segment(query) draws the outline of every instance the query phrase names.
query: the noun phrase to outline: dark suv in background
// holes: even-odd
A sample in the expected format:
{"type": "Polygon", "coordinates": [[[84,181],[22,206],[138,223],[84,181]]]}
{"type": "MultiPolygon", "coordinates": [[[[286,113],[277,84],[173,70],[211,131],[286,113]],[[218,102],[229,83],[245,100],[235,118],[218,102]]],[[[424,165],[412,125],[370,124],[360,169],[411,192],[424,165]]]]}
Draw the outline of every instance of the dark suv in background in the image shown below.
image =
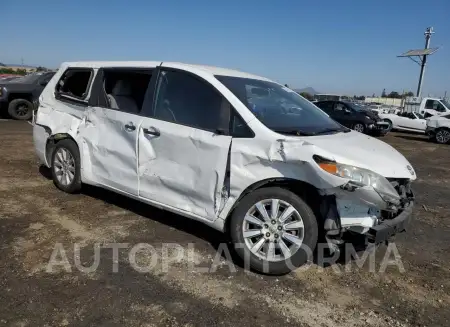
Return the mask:
{"type": "Polygon", "coordinates": [[[33,102],[37,99],[43,90],[56,72],[44,72],[42,73],[35,73],[8,81],[0,81],[0,115],[7,112],[11,118],[19,120],[28,120],[32,117],[32,113],[34,108],[33,102]]]}
{"type": "Polygon", "coordinates": [[[328,101],[320,101],[313,103],[325,112],[333,119],[343,125],[359,132],[376,136],[384,136],[389,130],[389,125],[381,120],[381,118],[375,113],[363,106],[351,102],[327,100],[328,101]]]}

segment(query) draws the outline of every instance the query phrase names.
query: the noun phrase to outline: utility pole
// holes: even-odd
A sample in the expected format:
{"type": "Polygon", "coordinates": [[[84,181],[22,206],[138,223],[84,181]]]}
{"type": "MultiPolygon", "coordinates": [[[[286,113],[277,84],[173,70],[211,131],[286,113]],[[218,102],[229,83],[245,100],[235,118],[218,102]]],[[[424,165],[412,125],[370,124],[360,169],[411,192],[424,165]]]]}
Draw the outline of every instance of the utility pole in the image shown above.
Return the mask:
{"type": "MultiPolygon", "coordinates": [[[[416,96],[420,98],[422,88],[422,84],[427,58],[427,54],[424,54],[421,63],[421,68],[420,73],[418,86],[416,96]]],[[[433,27],[428,27],[424,33],[426,42],[425,43],[425,50],[429,49],[431,35],[434,34],[433,29],[433,27]]]]}

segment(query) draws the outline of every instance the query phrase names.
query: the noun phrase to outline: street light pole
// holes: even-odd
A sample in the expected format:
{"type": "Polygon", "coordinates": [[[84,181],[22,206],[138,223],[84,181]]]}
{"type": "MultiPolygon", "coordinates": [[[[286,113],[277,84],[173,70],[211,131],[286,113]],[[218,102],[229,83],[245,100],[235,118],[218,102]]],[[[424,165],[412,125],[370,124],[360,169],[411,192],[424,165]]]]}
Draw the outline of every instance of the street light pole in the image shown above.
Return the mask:
{"type": "MultiPolygon", "coordinates": [[[[419,79],[419,81],[416,96],[420,97],[422,89],[423,76],[424,76],[425,69],[427,58],[427,54],[424,54],[422,57],[420,74],[419,79]]],[[[433,27],[428,27],[424,33],[426,42],[425,45],[425,50],[429,49],[430,42],[431,36],[434,32],[433,31],[433,27]]]]}

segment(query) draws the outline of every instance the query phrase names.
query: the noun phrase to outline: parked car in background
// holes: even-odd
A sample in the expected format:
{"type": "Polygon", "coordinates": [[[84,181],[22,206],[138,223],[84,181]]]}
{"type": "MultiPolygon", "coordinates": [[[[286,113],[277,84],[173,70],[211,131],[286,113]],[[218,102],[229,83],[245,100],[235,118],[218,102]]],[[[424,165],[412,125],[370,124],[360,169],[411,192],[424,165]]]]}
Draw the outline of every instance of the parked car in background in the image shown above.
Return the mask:
{"type": "Polygon", "coordinates": [[[430,117],[427,121],[426,135],[428,135],[430,139],[436,142],[442,144],[447,144],[450,140],[450,113],[445,115],[437,116],[430,117]]]}
{"type": "Polygon", "coordinates": [[[33,122],[33,136],[36,155],[51,171],[55,186],[70,194],[79,191],[83,183],[96,185],[199,221],[230,235],[237,254],[253,269],[272,274],[283,274],[305,263],[317,244],[319,234],[327,237],[333,250],[344,241],[343,235],[356,236],[375,244],[384,242],[397,233],[404,231],[410,220],[414,199],[410,184],[417,176],[405,157],[388,144],[346,128],[292,90],[268,79],[237,71],[214,67],[165,62],[78,62],[64,64],[45,89],[39,99],[39,108],[33,122]]]}
{"type": "Polygon", "coordinates": [[[437,98],[423,97],[409,97],[405,99],[405,104],[404,108],[406,112],[414,112],[422,114],[426,118],[436,115],[450,114],[450,104],[446,100],[437,98]]]}
{"type": "Polygon", "coordinates": [[[324,111],[333,119],[345,126],[353,129],[356,131],[377,136],[384,136],[389,130],[389,125],[385,122],[383,122],[377,114],[372,112],[364,107],[350,102],[342,101],[319,101],[314,104],[324,111]]]}
{"type": "Polygon", "coordinates": [[[368,106],[367,106],[369,110],[373,111],[375,113],[379,114],[384,113],[388,113],[388,112],[390,108],[386,106],[380,105],[376,105],[372,104],[368,106]]]}
{"type": "Polygon", "coordinates": [[[425,133],[426,127],[426,120],[422,115],[418,113],[408,112],[396,114],[381,114],[379,115],[381,119],[389,124],[389,129],[392,129],[402,131],[409,131],[416,132],[425,133]]]}
{"type": "Polygon", "coordinates": [[[22,120],[29,120],[32,116],[34,107],[33,105],[33,101],[38,98],[44,88],[53,76],[55,72],[46,72],[44,73],[36,73],[7,81],[0,81],[0,111],[6,111],[13,119],[22,120]]]}

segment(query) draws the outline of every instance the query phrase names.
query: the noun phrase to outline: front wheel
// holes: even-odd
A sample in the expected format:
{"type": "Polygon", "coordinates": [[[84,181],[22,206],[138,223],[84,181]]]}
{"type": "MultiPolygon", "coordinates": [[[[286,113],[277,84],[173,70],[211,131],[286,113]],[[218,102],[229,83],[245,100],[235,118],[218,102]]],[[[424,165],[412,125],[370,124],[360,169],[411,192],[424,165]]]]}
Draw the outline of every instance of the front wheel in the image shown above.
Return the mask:
{"type": "Polygon", "coordinates": [[[248,194],[241,200],[232,215],[230,225],[230,235],[236,252],[244,262],[245,266],[266,274],[277,275],[285,274],[305,264],[312,254],[317,244],[318,228],[316,217],[310,207],[300,198],[295,194],[285,189],[276,187],[258,189],[248,194]]]}
{"type": "Polygon", "coordinates": [[[388,123],[388,127],[387,130],[390,131],[392,130],[393,125],[392,121],[388,119],[384,119],[383,121],[387,123],[388,123]]]}
{"type": "Polygon", "coordinates": [[[68,139],[64,139],[57,143],[53,152],[51,162],[51,169],[53,181],[56,186],[63,191],[69,193],[77,193],[81,188],[80,158],[78,147],[74,141],[68,139]]]}
{"type": "Polygon", "coordinates": [[[445,144],[449,142],[450,140],[450,130],[446,129],[440,129],[436,132],[435,136],[436,142],[440,144],[445,144]]]}
{"type": "Polygon", "coordinates": [[[8,113],[13,119],[20,120],[28,120],[32,118],[33,105],[30,101],[23,99],[15,99],[10,102],[8,106],[8,113]]]}
{"type": "Polygon", "coordinates": [[[357,123],[353,125],[353,130],[357,131],[358,132],[363,133],[365,132],[365,128],[364,124],[360,123],[357,123]]]}

